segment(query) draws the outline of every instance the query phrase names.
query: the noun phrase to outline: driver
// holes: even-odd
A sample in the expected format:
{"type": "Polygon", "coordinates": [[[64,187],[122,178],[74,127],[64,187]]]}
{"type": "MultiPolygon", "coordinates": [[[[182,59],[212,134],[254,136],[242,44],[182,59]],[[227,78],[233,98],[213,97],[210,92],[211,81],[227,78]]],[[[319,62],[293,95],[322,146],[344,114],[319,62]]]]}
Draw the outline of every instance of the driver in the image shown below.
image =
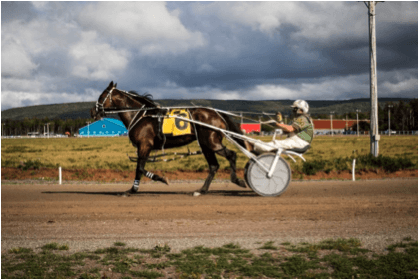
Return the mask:
{"type": "Polygon", "coordinates": [[[296,100],[291,107],[293,108],[293,118],[288,125],[284,124],[282,120],[282,116],[279,111],[276,115],[276,122],[275,123],[277,127],[282,129],[289,136],[283,140],[274,140],[265,144],[257,143],[254,144],[253,151],[258,154],[271,151],[277,149],[304,149],[309,147],[312,141],[314,128],[313,123],[311,119],[308,114],[309,106],[307,102],[303,100],[296,100]]]}

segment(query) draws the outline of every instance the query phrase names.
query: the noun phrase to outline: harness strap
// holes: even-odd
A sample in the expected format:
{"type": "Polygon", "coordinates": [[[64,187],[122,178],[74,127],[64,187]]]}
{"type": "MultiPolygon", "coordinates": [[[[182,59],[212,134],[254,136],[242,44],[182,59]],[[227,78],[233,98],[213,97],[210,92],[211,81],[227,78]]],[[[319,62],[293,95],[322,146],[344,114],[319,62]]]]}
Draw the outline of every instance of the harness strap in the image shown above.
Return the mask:
{"type": "Polygon", "coordinates": [[[229,128],[228,124],[224,118],[222,116],[217,110],[214,110],[218,115],[224,122],[226,126],[226,130],[229,130],[229,128]]]}
{"type": "MultiPolygon", "coordinates": [[[[145,115],[147,111],[148,110],[145,110],[140,118],[132,125],[130,124],[128,128],[128,133],[132,128],[133,127],[145,116],[145,115]]],[[[131,123],[133,122],[135,118],[138,114],[140,111],[139,111],[136,116],[132,119],[131,123]]]]}

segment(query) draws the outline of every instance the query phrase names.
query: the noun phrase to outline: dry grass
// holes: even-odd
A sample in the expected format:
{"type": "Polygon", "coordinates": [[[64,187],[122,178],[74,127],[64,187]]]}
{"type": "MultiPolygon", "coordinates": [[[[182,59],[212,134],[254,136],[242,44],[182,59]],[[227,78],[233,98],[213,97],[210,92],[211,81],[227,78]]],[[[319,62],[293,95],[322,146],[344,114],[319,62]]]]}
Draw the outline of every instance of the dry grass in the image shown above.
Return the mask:
{"type": "MultiPolygon", "coordinates": [[[[136,150],[126,137],[117,137],[113,138],[94,138],[44,139],[2,139],[2,167],[17,167],[26,161],[33,161],[44,167],[57,167],[81,169],[86,168],[102,168],[107,169],[130,170],[135,169],[135,163],[130,162],[126,154],[135,155],[136,150]]],[[[354,136],[340,137],[321,136],[315,138],[312,144],[312,148],[305,154],[306,161],[317,160],[331,160],[341,158],[350,157],[354,154],[363,155],[370,153],[370,137],[358,137],[354,136]]],[[[418,136],[382,136],[379,146],[380,154],[393,157],[400,156],[405,156],[417,165],[418,161],[418,136]]],[[[170,171],[182,169],[187,170],[202,170],[207,169],[207,164],[202,154],[168,162],[147,163],[148,170],[157,170],[170,171]]],[[[226,146],[238,152],[237,165],[239,169],[244,167],[249,159],[229,142],[225,141],[226,146]]],[[[229,169],[229,164],[224,158],[217,156],[221,169],[229,169]]],[[[165,151],[168,152],[187,152],[187,146],[165,151]]],[[[195,142],[188,146],[191,151],[199,151],[199,145],[195,142]]],[[[295,164],[291,162],[292,168],[301,168],[301,160],[295,164]]],[[[265,141],[270,141],[273,137],[255,137],[265,141]]]]}

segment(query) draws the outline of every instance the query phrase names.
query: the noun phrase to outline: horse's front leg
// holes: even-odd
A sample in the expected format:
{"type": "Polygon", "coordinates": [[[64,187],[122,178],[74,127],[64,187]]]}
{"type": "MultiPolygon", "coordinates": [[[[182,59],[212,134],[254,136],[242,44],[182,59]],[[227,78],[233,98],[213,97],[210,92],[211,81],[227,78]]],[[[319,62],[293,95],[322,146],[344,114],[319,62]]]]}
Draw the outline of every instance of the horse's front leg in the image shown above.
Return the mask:
{"type": "Polygon", "coordinates": [[[147,158],[141,157],[139,152],[138,156],[136,172],[134,183],[132,187],[127,193],[131,193],[130,194],[138,192],[141,178],[143,175],[155,181],[160,181],[168,185],[170,185],[169,184],[168,180],[164,177],[160,177],[160,176],[146,170],[145,169],[145,165],[147,161],[147,158]]]}
{"type": "Polygon", "coordinates": [[[129,193],[135,193],[139,190],[139,186],[141,178],[144,173],[143,172],[147,159],[142,158],[138,157],[134,183],[132,187],[128,192],[129,193]]]}

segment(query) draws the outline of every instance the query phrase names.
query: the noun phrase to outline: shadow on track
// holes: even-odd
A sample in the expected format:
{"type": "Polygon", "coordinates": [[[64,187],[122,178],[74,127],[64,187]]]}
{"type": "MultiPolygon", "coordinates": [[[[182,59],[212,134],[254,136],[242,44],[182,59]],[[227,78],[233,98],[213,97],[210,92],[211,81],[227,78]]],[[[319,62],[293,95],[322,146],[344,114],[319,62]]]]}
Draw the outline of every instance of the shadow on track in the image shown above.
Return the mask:
{"type": "MultiPolygon", "coordinates": [[[[183,195],[192,196],[193,192],[176,191],[172,192],[162,191],[140,191],[135,194],[131,194],[128,196],[126,196],[125,192],[94,192],[72,191],[46,191],[42,194],[71,194],[94,195],[107,195],[119,197],[134,197],[149,196],[172,195],[183,195]]],[[[212,196],[234,196],[243,197],[260,196],[252,191],[231,190],[227,191],[219,190],[213,190],[215,191],[210,191],[206,194],[199,197],[212,196]]]]}

